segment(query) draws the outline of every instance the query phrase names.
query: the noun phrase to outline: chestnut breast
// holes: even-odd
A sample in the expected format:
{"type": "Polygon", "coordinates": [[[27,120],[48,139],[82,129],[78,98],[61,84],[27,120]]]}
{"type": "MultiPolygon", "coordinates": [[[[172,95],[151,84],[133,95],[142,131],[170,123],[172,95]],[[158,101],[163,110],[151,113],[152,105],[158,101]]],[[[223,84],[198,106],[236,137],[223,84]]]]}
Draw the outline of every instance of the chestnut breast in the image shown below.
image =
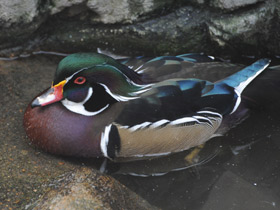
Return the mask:
{"type": "Polygon", "coordinates": [[[121,108],[118,103],[113,105],[101,114],[94,116],[85,116],[74,113],[68,110],[59,102],[47,106],[31,108],[29,103],[24,115],[24,127],[28,136],[32,143],[45,151],[55,154],[62,155],[71,156],[90,157],[103,156],[100,147],[101,134],[104,130],[105,126],[113,122],[115,118],[119,115],[121,108]]]}

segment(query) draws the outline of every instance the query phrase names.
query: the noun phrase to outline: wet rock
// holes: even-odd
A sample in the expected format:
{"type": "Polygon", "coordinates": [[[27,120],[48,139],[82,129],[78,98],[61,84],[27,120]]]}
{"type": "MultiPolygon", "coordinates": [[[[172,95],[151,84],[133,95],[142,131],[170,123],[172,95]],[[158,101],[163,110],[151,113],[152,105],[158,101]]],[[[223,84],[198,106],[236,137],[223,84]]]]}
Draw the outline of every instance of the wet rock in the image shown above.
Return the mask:
{"type": "Polygon", "coordinates": [[[208,39],[204,31],[203,17],[201,15],[201,10],[196,10],[192,7],[185,7],[179,9],[172,13],[138,23],[126,25],[115,25],[95,27],[91,27],[90,24],[86,24],[82,25],[74,21],[70,25],[63,21],[62,21],[54,27],[52,32],[45,41],[44,45],[46,50],[52,50],[63,49],[69,52],[82,51],[82,50],[91,51],[96,51],[97,46],[104,49],[108,48],[112,51],[116,50],[117,53],[122,54],[148,54],[169,52],[171,53],[183,53],[187,51],[201,51],[201,48],[206,47],[208,39]],[[174,24],[167,24],[172,22],[174,24]]]}
{"type": "Polygon", "coordinates": [[[79,210],[92,209],[99,210],[136,209],[157,209],[144,200],[136,194],[129,190],[124,186],[110,176],[103,175],[95,171],[88,168],[82,168],[82,169],[71,172],[64,175],[59,179],[53,183],[54,189],[50,190],[46,193],[37,201],[27,206],[27,209],[39,210],[50,209],[58,209],[79,210]]]}
{"type": "Polygon", "coordinates": [[[57,14],[67,8],[75,7],[79,6],[80,7],[86,8],[91,11],[97,15],[93,15],[90,19],[92,23],[100,22],[106,24],[112,24],[121,22],[124,23],[130,23],[136,20],[140,16],[144,14],[149,13],[166,5],[170,4],[170,1],[164,0],[165,1],[159,0],[138,0],[133,1],[125,0],[112,0],[114,1],[108,0],[101,1],[95,0],[73,0],[75,1],[67,0],[52,0],[50,7],[50,11],[51,15],[57,14]]]}
{"type": "Polygon", "coordinates": [[[194,4],[199,4],[197,5],[201,4],[205,4],[206,2],[206,0],[190,0],[190,2],[192,2],[194,4]]]}
{"type": "Polygon", "coordinates": [[[261,50],[267,47],[269,35],[271,30],[272,19],[275,8],[270,4],[263,4],[247,12],[247,11],[239,13],[238,15],[234,16],[230,14],[225,14],[219,17],[212,18],[208,26],[209,34],[211,38],[219,47],[224,48],[232,49],[237,48],[234,50],[241,49],[245,53],[253,52],[253,49],[257,47],[261,50]]]}
{"type": "Polygon", "coordinates": [[[81,4],[85,2],[85,0],[52,0],[50,5],[49,7],[51,16],[52,15],[53,15],[62,11],[67,8],[73,7],[77,5],[81,4]]]}
{"type": "Polygon", "coordinates": [[[203,52],[216,55],[233,57],[243,55],[268,56],[272,54],[278,55],[280,50],[280,11],[280,4],[278,0],[265,1],[261,0],[199,0],[181,1],[153,0],[136,0],[132,1],[124,0],[103,1],[91,0],[81,0],[21,1],[17,0],[12,2],[4,1],[0,8],[1,31],[0,36],[0,53],[4,55],[17,54],[38,49],[43,50],[52,50],[61,52],[94,51],[98,48],[108,49],[119,54],[147,55],[174,54],[189,52],[203,52]]]}
{"type": "Polygon", "coordinates": [[[210,4],[211,4],[211,6],[225,10],[229,10],[231,11],[237,9],[241,7],[244,7],[249,5],[253,5],[261,1],[265,1],[263,0],[212,0],[210,4]]]}
{"type": "Polygon", "coordinates": [[[106,0],[102,1],[94,0],[90,0],[86,2],[89,9],[98,14],[98,17],[94,18],[93,21],[101,22],[106,24],[110,23],[110,24],[114,23],[123,22],[127,23],[130,22],[130,23],[136,20],[142,15],[148,13],[165,5],[169,2],[168,1],[152,0],[142,0],[138,1],[122,0],[106,0]]]}

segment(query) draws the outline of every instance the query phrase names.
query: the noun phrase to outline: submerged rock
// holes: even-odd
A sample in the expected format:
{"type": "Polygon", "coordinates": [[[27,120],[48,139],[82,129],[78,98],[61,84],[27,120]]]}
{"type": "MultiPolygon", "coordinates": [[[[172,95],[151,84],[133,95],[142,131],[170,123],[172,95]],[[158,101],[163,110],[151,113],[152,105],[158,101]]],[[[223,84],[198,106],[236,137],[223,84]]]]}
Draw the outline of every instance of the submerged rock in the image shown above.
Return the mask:
{"type": "Polygon", "coordinates": [[[26,209],[40,210],[49,209],[83,210],[87,209],[104,210],[128,209],[141,210],[148,209],[150,210],[158,208],[152,206],[146,201],[136,194],[128,189],[113,178],[109,176],[103,175],[95,171],[88,168],[80,168],[82,169],[65,174],[51,185],[55,187],[47,192],[35,202],[26,206],[26,209]]]}

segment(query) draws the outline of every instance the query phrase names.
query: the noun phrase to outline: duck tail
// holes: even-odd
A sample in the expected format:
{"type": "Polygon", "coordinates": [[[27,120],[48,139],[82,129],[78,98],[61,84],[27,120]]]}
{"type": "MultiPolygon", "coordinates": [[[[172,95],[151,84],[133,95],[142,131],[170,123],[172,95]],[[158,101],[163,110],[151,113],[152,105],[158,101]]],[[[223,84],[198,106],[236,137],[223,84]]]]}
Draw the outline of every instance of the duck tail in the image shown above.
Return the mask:
{"type": "Polygon", "coordinates": [[[270,60],[265,58],[266,59],[261,59],[257,61],[251,65],[232,75],[218,82],[219,83],[224,83],[234,88],[237,93],[241,94],[246,87],[263,71],[264,71],[269,64],[270,62],[270,60]]]}

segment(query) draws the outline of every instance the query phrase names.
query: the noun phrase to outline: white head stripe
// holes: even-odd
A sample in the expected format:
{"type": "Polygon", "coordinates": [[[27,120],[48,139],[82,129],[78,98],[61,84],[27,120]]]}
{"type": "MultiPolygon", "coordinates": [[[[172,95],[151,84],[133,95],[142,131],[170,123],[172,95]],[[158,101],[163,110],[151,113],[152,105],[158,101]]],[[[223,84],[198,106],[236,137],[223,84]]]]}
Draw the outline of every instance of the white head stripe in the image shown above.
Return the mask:
{"type": "Polygon", "coordinates": [[[70,76],[66,78],[66,83],[71,80],[74,76],[84,70],[88,69],[89,68],[84,68],[82,69],[81,69],[74,73],[70,76]]]}
{"type": "Polygon", "coordinates": [[[123,96],[116,94],[112,93],[109,88],[105,85],[101,83],[97,83],[101,85],[102,85],[107,93],[116,100],[119,101],[127,101],[132,100],[138,98],[140,97],[129,97],[123,96]]]}

